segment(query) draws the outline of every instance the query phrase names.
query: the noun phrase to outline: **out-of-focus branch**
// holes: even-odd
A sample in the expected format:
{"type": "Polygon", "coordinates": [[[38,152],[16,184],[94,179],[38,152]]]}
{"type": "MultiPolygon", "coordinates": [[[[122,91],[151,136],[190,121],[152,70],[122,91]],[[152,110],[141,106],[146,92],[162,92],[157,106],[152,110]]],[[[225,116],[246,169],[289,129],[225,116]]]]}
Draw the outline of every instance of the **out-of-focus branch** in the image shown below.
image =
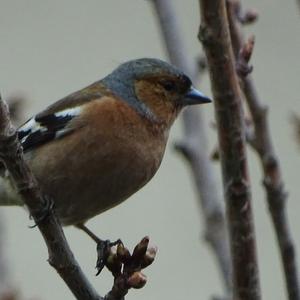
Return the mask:
{"type": "Polygon", "coordinates": [[[229,28],[227,18],[225,0],[199,0],[201,15],[201,23],[199,33],[199,38],[203,43],[207,57],[210,73],[216,115],[220,149],[220,156],[221,160],[226,203],[227,217],[229,228],[233,266],[233,276],[234,288],[233,286],[234,299],[238,299],[257,300],[261,298],[259,282],[259,277],[256,250],[256,245],[251,203],[251,195],[247,164],[245,140],[245,130],[244,117],[242,111],[242,95],[240,89],[237,75],[235,69],[234,58],[230,38],[229,28]]]}
{"type": "Polygon", "coordinates": [[[294,114],[293,113],[291,120],[294,126],[295,130],[295,135],[298,143],[300,146],[300,117],[298,115],[294,114]]]}
{"type": "Polygon", "coordinates": [[[22,121],[24,120],[24,107],[27,101],[26,97],[24,95],[20,94],[13,94],[15,95],[11,95],[7,100],[7,102],[9,106],[10,117],[13,124],[17,124],[22,121]]]}
{"type": "Polygon", "coordinates": [[[18,294],[17,292],[13,291],[9,292],[7,292],[2,295],[0,295],[0,300],[21,300],[21,299],[18,294]]]}
{"type": "MultiPolygon", "coordinates": [[[[220,189],[215,178],[210,160],[206,132],[207,128],[203,113],[193,108],[189,108],[184,111],[183,116],[184,136],[181,142],[176,144],[176,149],[182,153],[191,167],[194,182],[198,192],[199,201],[204,219],[205,230],[204,237],[211,247],[218,261],[223,276],[223,280],[227,295],[231,295],[231,265],[228,240],[223,207],[219,193],[220,189]]],[[[159,22],[163,38],[170,61],[183,70],[194,80],[196,72],[193,63],[185,49],[183,38],[181,35],[174,8],[171,0],[152,0],[153,4],[154,10],[159,22]]]]}
{"type": "MultiPolygon", "coordinates": [[[[239,73],[242,81],[242,85],[247,103],[253,120],[254,132],[251,145],[256,151],[260,159],[264,175],[263,183],[265,188],[267,200],[278,242],[285,274],[287,292],[290,300],[300,299],[299,282],[294,243],[292,237],[289,224],[286,207],[286,202],[287,194],[285,191],[279,160],[275,152],[269,126],[267,115],[268,109],[262,102],[258,95],[253,79],[250,75],[239,73]]],[[[253,45],[249,49],[249,39],[245,44],[244,42],[240,26],[235,13],[239,9],[240,2],[236,0],[232,1],[228,1],[228,12],[230,23],[231,35],[234,42],[235,53],[237,54],[237,66],[243,66],[242,69],[247,69],[248,63],[252,53],[253,45]]]]}

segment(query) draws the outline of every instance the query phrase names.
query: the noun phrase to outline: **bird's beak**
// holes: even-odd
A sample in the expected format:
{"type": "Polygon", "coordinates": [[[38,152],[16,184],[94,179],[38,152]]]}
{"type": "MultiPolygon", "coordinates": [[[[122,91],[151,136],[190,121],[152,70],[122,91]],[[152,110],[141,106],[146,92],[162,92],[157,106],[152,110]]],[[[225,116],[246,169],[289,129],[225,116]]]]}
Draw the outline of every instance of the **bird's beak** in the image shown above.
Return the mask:
{"type": "Polygon", "coordinates": [[[186,105],[191,105],[209,103],[213,101],[198,90],[193,87],[191,87],[185,95],[183,100],[183,104],[186,105]]]}

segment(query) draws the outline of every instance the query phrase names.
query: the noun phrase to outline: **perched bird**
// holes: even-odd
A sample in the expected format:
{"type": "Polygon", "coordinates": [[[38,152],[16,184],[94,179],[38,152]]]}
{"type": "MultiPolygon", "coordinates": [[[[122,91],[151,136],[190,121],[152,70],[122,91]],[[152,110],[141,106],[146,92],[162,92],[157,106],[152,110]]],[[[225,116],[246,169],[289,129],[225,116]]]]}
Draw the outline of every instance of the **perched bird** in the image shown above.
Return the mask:
{"type": "MultiPolygon", "coordinates": [[[[18,136],[23,148],[26,160],[33,172],[43,192],[53,200],[56,213],[63,225],[75,225],[93,235],[84,225],[87,220],[121,203],[141,188],[151,179],[158,169],[162,160],[169,134],[170,128],[181,109],[188,105],[207,103],[211,100],[193,87],[190,79],[177,68],[161,60],[148,58],[143,58],[124,63],[103,79],[56,102],[29,120],[18,129],[18,136]]],[[[9,173],[0,180],[0,205],[24,205],[9,179],[9,173]]]]}

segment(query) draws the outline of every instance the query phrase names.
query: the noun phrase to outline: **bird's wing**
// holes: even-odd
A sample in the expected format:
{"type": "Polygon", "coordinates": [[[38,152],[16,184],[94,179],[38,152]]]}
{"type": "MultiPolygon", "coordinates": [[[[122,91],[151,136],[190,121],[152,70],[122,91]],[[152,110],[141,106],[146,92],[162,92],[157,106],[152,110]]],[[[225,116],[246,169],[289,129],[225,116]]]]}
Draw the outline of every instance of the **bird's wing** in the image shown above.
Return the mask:
{"type": "Polygon", "coordinates": [[[96,83],[84,89],[74,93],[56,102],[40,113],[30,119],[21,126],[18,130],[18,137],[23,147],[24,152],[31,150],[44,144],[54,139],[61,138],[70,133],[75,129],[74,126],[69,126],[72,120],[80,115],[83,105],[88,102],[102,97],[100,83],[96,83]]]}
{"type": "Polygon", "coordinates": [[[53,113],[48,114],[38,115],[30,119],[23,125],[18,129],[18,137],[23,147],[24,152],[28,151],[54,139],[60,138],[71,132],[75,129],[68,126],[71,120],[75,118],[80,114],[81,108],[79,105],[78,107],[68,108],[59,112],[53,113]]]}

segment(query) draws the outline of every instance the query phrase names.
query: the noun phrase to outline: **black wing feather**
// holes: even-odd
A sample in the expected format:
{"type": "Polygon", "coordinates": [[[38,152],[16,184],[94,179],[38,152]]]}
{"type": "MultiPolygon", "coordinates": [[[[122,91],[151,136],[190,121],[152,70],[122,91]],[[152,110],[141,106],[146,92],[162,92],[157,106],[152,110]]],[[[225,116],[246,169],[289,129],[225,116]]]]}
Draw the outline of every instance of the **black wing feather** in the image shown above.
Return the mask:
{"type": "Polygon", "coordinates": [[[19,128],[18,132],[18,136],[23,146],[25,152],[35,148],[47,142],[64,136],[72,132],[72,128],[68,126],[71,120],[78,115],[78,111],[73,110],[95,99],[100,99],[102,96],[101,90],[103,87],[100,80],[99,81],[58,101],[50,106],[45,110],[37,115],[32,119],[28,120],[24,125],[19,128]]]}
{"type": "Polygon", "coordinates": [[[54,113],[53,114],[37,116],[33,119],[31,119],[24,124],[18,131],[18,137],[23,147],[23,151],[26,152],[57,138],[61,138],[72,131],[71,128],[65,128],[69,123],[76,115],[68,114],[63,115],[54,113]],[[25,125],[29,123],[29,122],[33,123],[31,127],[25,125]]]}
{"type": "Polygon", "coordinates": [[[55,132],[50,132],[52,131],[46,132],[37,131],[27,136],[29,137],[27,137],[22,143],[23,151],[26,152],[49,141],[54,139],[55,137],[55,132]]]}
{"type": "Polygon", "coordinates": [[[42,126],[48,128],[48,130],[55,131],[57,131],[62,129],[75,117],[71,115],[61,116],[57,116],[54,114],[50,114],[48,115],[42,116],[38,116],[34,119],[42,126]]]}

